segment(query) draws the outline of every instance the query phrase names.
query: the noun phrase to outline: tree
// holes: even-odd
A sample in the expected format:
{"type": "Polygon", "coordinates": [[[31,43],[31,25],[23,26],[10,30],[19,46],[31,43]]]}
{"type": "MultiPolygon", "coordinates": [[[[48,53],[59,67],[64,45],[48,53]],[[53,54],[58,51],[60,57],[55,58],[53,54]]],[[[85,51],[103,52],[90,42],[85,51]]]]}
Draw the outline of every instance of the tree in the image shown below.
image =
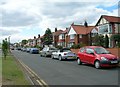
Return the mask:
{"type": "Polygon", "coordinates": [[[53,40],[53,36],[51,31],[48,27],[46,31],[45,32],[45,34],[43,39],[43,43],[44,45],[48,45],[52,44],[53,40]]]}
{"type": "Polygon", "coordinates": [[[120,34],[114,34],[111,36],[111,40],[115,42],[115,45],[118,45],[120,42],[120,34]]]}
{"type": "Polygon", "coordinates": [[[5,61],[6,59],[6,57],[8,53],[9,45],[7,41],[7,39],[3,40],[2,46],[2,50],[4,57],[5,61]]]}
{"type": "Polygon", "coordinates": [[[105,47],[104,46],[104,36],[102,35],[96,35],[93,40],[95,43],[94,45],[101,46],[105,47]]]}
{"type": "Polygon", "coordinates": [[[24,39],[23,41],[22,39],[22,46],[23,46],[28,43],[28,41],[24,39]]]}
{"type": "Polygon", "coordinates": [[[109,38],[107,34],[105,36],[105,47],[108,48],[109,48],[109,38]]]}

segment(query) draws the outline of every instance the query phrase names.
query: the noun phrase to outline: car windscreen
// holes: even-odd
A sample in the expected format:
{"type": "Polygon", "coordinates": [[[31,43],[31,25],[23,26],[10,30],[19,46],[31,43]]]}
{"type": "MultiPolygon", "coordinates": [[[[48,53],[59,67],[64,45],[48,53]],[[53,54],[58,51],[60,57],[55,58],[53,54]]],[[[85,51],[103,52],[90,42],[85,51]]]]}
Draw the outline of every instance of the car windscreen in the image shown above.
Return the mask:
{"type": "Polygon", "coordinates": [[[109,54],[110,52],[105,49],[106,48],[99,47],[94,49],[97,54],[109,54]]]}
{"type": "Polygon", "coordinates": [[[63,50],[63,52],[71,52],[71,50],[63,50]]]}
{"type": "Polygon", "coordinates": [[[50,48],[50,50],[57,50],[57,48],[50,48]]]}

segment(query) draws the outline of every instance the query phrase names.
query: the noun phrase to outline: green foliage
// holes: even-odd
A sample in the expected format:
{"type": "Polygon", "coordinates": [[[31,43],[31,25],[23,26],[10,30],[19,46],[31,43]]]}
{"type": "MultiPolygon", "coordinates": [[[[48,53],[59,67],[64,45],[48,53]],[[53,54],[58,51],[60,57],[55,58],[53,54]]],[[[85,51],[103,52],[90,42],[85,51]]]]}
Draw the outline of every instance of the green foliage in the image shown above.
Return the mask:
{"type": "Polygon", "coordinates": [[[105,36],[105,48],[109,48],[109,38],[107,34],[105,36]]]}
{"type": "Polygon", "coordinates": [[[45,34],[43,40],[44,45],[48,45],[52,44],[53,40],[53,36],[51,31],[48,27],[47,30],[46,29],[45,34]]]}
{"type": "Polygon", "coordinates": [[[111,36],[111,40],[114,41],[116,46],[119,47],[120,47],[120,34],[114,34],[111,36]]]}
{"type": "Polygon", "coordinates": [[[5,60],[8,53],[9,45],[7,41],[7,39],[5,39],[6,40],[3,40],[2,46],[2,50],[5,60]]]}
{"type": "Polygon", "coordinates": [[[38,50],[41,50],[43,49],[41,46],[37,45],[33,47],[40,49],[38,50]]]}
{"type": "Polygon", "coordinates": [[[119,42],[116,44],[119,49],[120,47],[120,42],[119,42]]]}
{"type": "Polygon", "coordinates": [[[93,40],[95,43],[92,45],[99,46],[103,46],[104,48],[104,36],[102,35],[96,35],[93,40]]]}
{"type": "Polygon", "coordinates": [[[111,36],[111,40],[116,42],[120,42],[120,34],[114,34],[111,36]]]}
{"type": "Polygon", "coordinates": [[[78,43],[80,44],[75,44],[70,47],[73,49],[77,49],[87,45],[83,44],[84,43],[78,43]]]}
{"type": "Polygon", "coordinates": [[[26,43],[27,45],[28,41],[24,39],[23,41],[22,39],[22,48],[26,43]]]}
{"type": "Polygon", "coordinates": [[[59,45],[57,46],[55,47],[59,49],[60,49],[64,48],[63,47],[59,45]]]}

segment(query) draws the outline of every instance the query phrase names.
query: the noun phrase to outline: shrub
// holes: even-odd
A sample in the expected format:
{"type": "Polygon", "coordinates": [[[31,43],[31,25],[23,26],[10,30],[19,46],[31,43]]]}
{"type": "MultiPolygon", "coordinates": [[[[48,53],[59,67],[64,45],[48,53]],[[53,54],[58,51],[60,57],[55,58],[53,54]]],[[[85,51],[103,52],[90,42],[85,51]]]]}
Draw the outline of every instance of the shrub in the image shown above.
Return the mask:
{"type": "Polygon", "coordinates": [[[59,49],[60,49],[64,48],[63,47],[59,45],[57,46],[55,47],[59,49]]]}
{"type": "Polygon", "coordinates": [[[75,44],[70,47],[73,49],[77,49],[87,45],[83,44],[84,43],[78,43],[80,44],[75,44]]]}

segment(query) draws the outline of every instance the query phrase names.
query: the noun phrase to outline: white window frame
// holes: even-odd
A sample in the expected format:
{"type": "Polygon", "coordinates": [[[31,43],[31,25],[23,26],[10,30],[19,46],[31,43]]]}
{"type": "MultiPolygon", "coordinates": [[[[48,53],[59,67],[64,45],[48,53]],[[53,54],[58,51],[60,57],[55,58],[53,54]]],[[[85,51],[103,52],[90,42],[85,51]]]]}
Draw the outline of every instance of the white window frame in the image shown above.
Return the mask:
{"type": "Polygon", "coordinates": [[[75,34],[71,34],[70,37],[70,39],[74,39],[75,38],[75,34]]]}
{"type": "Polygon", "coordinates": [[[82,34],[81,35],[80,33],[79,38],[82,38],[82,34]]]}

